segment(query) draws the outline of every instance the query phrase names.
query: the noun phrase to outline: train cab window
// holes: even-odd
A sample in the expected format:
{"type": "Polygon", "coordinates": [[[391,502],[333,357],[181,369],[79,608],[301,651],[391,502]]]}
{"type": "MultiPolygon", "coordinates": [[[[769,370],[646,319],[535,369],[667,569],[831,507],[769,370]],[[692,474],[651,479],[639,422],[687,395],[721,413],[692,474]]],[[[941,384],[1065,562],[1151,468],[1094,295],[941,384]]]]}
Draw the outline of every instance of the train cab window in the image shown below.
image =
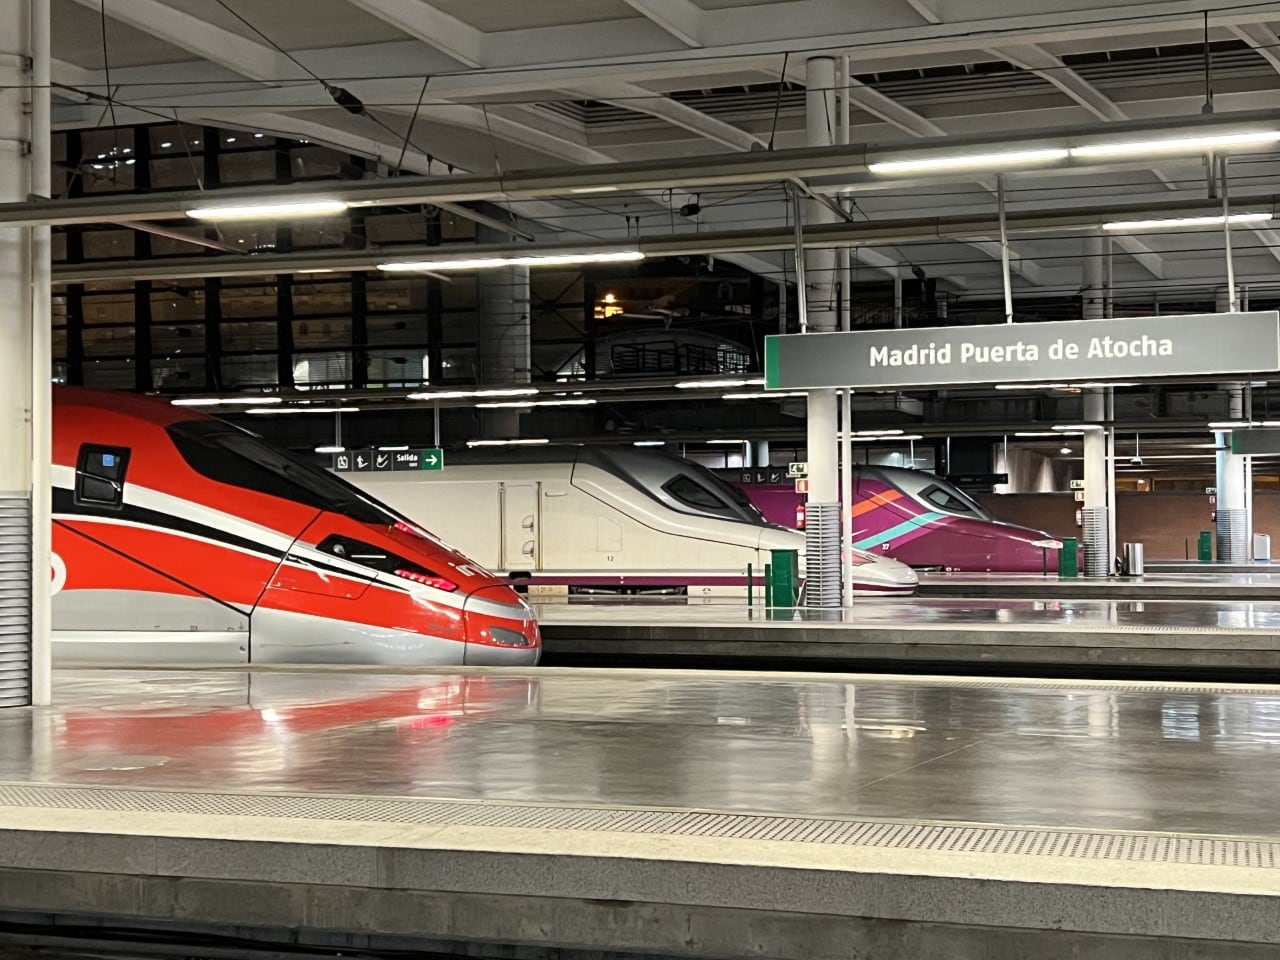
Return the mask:
{"type": "Polygon", "coordinates": [[[942,510],[954,513],[975,513],[972,502],[938,485],[933,485],[922,491],[921,496],[928,502],[942,510]]]}
{"type": "Polygon", "coordinates": [[[713,492],[705,488],[689,477],[685,476],[678,476],[664,484],[663,489],[680,502],[699,510],[714,510],[721,511],[725,510],[725,504],[716,497],[713,492]]]}
{"type": "Polygon", "coordinates": [[[341,514],[362,523],[392,525],[401,517],[337,477],[271,446],[253,434],[214,422],[188,421],[169,426],[168,432],[180,454],[195,471],[214,481],[341,514]]]}
{"type": "Polygon", "coordinates": [[[78,454],[75,493],[76,504],[99,507],[118,508],[123,504],[124,481],[130,453],[129,449],[88,444],[83,444],[78,454]]]}

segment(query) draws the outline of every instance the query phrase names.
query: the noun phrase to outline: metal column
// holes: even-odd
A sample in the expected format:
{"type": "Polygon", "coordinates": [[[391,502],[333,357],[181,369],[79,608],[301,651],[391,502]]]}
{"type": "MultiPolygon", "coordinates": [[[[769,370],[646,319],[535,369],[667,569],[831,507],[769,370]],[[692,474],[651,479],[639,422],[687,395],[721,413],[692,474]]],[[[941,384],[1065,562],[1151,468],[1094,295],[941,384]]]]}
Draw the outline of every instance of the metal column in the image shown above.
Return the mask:
{"type": "MultiPolygon", "coordinates": [[[[528,384],[531,370],[529,268],[524,266],[508,266],[479,272],[478,380],[483,384],[528,384]]],[[[482,410],[482,433],[488,438],[514,438],[519,436],[521,411],[517,409],[482,410]]],[[[477,238],[480,243],[498,243],[507,240],[506,234],[489,227],[477,226],[477,238]]]]}
{"type": "Polygon", "coordinates": [[[1109,516],[1107,492],[1106,431],[1101,424],[1106,418],[1105,391],[1092,389],[1086,392],[1084,400],[1084,420],[1091,425],[1084,432],[1083,447],[1085,499],[1082,514],[1082,529],[1085,552],[1085,574],[1091,577],[1106,577],[1112,571],[1112,551],[1109,539],[1109,516]]]}
{"type": "MultiPolygon", "coordinates": [[[[807,458],[809,466],[809,490],[806,507],[806,603],[811,606],[839,606],[841,600],[838,485],[837,478],[837,399],[835,389],[811,390],[808,395],[807,426],[807,458]]],[[[831,146],[833,142],[836,123],[835,84],[835,60],[826,56],[806,61],[806,129],[808,146],[831,146]]],[[[801,321],[808,332],[829,332],[836,329],[834,290],[836,257],[834,249],[828,248],[804,252],[805,317],[801,321]]],[[[835,221],[835,213],[821,201],[811,200],[805,204],[805,217],[810,224],[835,221]]]]}
{"type": "MultiPolygon", "coordinates": [[[[0,440],[6,453],[0,465],[0,707],[49,702],[49,599],[51,590],[50,497],[51,364],[50,359],[50,250],[48,229],[0,229],[0,295],[8,308],[0,316],[0,362],[5,366],[0,381],[0,440]]],[[[49,194],[49,0],[0,3],[0,171],[0,201],[19,201],[49,194]]]]}

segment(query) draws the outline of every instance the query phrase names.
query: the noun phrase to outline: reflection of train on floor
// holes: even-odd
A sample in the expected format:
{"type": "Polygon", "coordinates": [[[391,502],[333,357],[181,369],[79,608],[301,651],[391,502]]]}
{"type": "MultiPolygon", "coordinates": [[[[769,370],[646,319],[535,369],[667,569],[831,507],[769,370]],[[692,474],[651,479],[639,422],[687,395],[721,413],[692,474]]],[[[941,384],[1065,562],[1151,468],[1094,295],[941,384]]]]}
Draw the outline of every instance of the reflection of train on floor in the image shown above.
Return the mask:
{"type": "MultiPolygon", "coordinates": [[[[913,567],[980,572],[1057,572],[1059,542],[1045,533],[999,521],[955,485],[929,473],[894,467],[857,467],[854,472],[854,544],[860,549],[883,553],[913,567]]],[[[795,492],[793,483],[758,484],[740,482],[745,478],[754,478],[756,471],[733,471],[727,474],[769,521],[790,526],[801,526],[804,496],[795,492]]]]}
{"type": "Polygon", "coordinates": [[[286,455],[243,430],[154,398],[60,387],[54,395],[53,480],[53,624],[56,653],[64,659],[254,662],[334,662],[527,664],[537,662],[541,641],[531,611],[509,586],[432,536],[334,475],[286,455]]]}
{"type": "MultiPolygon", "coordinates": [[[[747,567],[752,564],[758,583],[774,549],[804,550],[804,535],[766,522],[742,493],[699,465],[661,453],[621,447],[576,447],[471,453],[461,464],[451,461],[444,472],[363,472],[349,475],[354,482],[495,570],[528,572],[536,593],[653,592],[705,597],[745,594],[747,567]]],[[[867,593],[909,593],[916,587],[917,577],[908,567],[884,557],[856,551],[855,590],[867,593]]]]}

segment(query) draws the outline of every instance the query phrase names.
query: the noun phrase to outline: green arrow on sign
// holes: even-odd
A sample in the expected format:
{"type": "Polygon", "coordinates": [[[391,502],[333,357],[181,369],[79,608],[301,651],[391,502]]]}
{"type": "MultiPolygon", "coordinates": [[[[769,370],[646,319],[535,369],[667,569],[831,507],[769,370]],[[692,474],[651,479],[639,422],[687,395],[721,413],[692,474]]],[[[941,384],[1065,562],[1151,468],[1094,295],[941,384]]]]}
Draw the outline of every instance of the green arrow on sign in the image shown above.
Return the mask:
{"type": "Polygon", "coordinates": [[[444,467],[444,458],[442,448],[424,448],[421,454],[421,469],[427,471],[441,471],[444,467]]]}

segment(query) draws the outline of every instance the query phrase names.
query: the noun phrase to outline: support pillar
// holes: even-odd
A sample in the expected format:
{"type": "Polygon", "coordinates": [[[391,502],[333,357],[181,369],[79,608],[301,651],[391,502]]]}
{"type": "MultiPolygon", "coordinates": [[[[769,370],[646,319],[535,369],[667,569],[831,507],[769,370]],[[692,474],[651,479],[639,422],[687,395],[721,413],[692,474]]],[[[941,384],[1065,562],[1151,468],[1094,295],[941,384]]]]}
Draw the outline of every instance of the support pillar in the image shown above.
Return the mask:
{"type": "MultiPolygon", "coordinates": [[[[1251,476],[1252,472],[1251,456],[1234,454],[1231,450],[1232,432],[1215,432],[1217,502],[1215,516],[1216,560],[1223,563],[1248,563],[1252,556],[1251,534],[1253,505],[1251,476]]],[[[1219,384],[1227,396],[1227,420],[1232,421],[1246,421],[1245,383],[1232,381],[1219,384]]],[[[1215,290],[1215,312],[1233,312],[1232,290],[1227,287],[1215,290]]]]}
{"type": "MultiPolygon", "coordinates": [[[[478,301],[478,351],[477,378],[482,385],[516,386],[529,384],[531,371],[529,267],[509,266],[479,272],[478,301]]],[[[487,438],[519,438],[521,412],[518,408],[481,410],[482,435],[487,438]]],[[[478,226],[477,239],[480,244],[501,244],[508,239],[506,235],[489,227],[478,226]]]]}
{"type": "Polygon", "coordinates": [[[763,467],[768,468],[771,464],[771,453],[769,440],[758,440],[754,442],[754,465],[758,467],[763,467]]]}
{"type": "MultiPolygon", "coordinates": [[[[837,445],[837,391],[828,389],[809,391],[807,415],[807,451],[809,487],[806,508],[806,601],[809,606],[838,607],[841,601],[837,445]]],[[[808,146],[829,146],[834,143],[837,120],[835,93],[835,59],[819,56],[806,62],[806,129],[808,146]]],[[[835,289],[836,255],[834,248],[807,251],[804,255],[807,332],[828,332],[836,330],[835,289]]],[[[809,224],[833,222],[836,214],[819,201],[809,200],[805,205],[804,217],[809,224]]]]}
{"type": "Polygon", "coordinates": [[[1090,424],[1099,423],[1086,429],[1083,437],[1084,491],[1085,498],[1082,513],[1082,531],[1085,550],[1085,575],[1092,577],[1105,577],[1111,573],[1113,552],[1109,534],[1109,507],[1107,496],[1106,430],[1099,424],[1106,419],[1105,390],[1088,390],[1084,398],[1084,420],[1090,424]]]}
{"type": "MultiPolygon", "coordinates": [[[[49,703],[50,627],[49,621],[51,512],[50,505],[51,364],[50,359],[50,248],[47,228],[0,229],[0,298],[9,308],[0,313],[0,440],[6,455],[0,463],[0,577],[7,585],[0,597],[0,707],[49,703]]],[[[9,202],[49,196],[49,6],[47,0],[0,3],[0,171],[0,201],[9,202]]]]}

